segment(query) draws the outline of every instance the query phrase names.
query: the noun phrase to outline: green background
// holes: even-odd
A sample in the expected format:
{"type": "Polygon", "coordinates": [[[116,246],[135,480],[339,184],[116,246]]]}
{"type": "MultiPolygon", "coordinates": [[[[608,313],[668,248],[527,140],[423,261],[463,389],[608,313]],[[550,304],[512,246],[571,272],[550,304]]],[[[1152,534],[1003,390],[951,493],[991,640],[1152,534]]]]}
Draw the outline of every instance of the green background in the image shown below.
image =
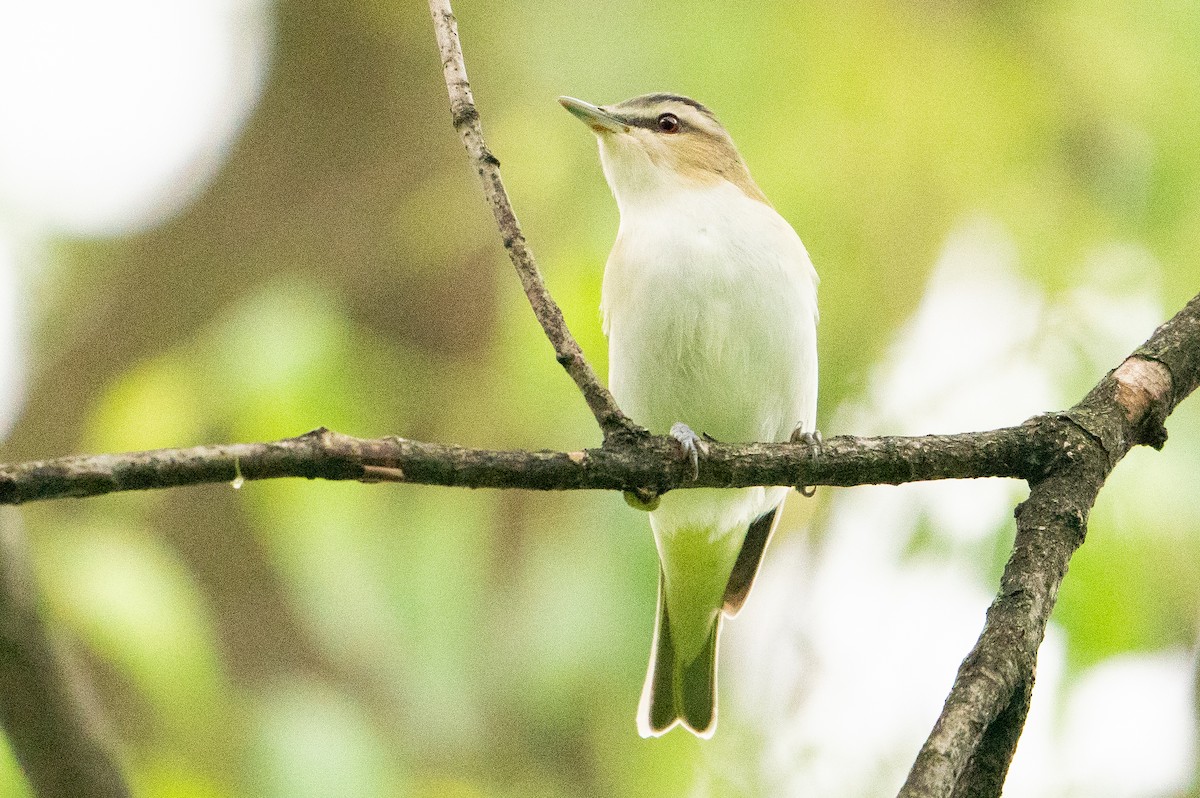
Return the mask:
{"type": "MultiPolygon", "coordinates": [[[[1000,512],[968,504],[955,515],[922,503],[920,488],[822,490],[808,503],[793,497],[770,578],[815,606],[752,599],[722,693],[722,726],[710,744],[677,733],[649,743],[638,738],[632,721],[649,648],[657,567],[645,519],[612,494],[479,491],[280,480],[36,504],[5,514],[30,536],[49,618],[98,699],[139,796],[289,796],[863,795],[895,791],[973,637],[1005,557],[1019,485],[1001,489],[1000,512]],[[949,562],[977,592],[977,603],[953,607],[932,579],[922,606],[967,616],[917,708],[903,705],[906,679],[854,618],[882,615],[896,596],[881,593],[869,567],[826,570],[861,504],[882,495],[908,509],[859,513],[873,524],[855,545],[898,575],[949,562]],[[859,723],[913,717],[885,744],[843,729],[856,685],[809,681],[803,662],[836,656],[800,645],[794,684],[752,683],[764,650],[812,640],[815,617],[852,641],[865,680],[888,672],[898,688],[871,698],[859,723]],[[792,697],[767,720],[756,714],[753,690],[792,697]],[[786,630],[757,647],[754,628],[786,630]],[[852,792],[838,768],[865,773],[852,792]],[[836,575],[839,594],[813,589],[836,575]]],[[[771,201],[801,234],[820,273],[821,428],[825,434],[917,433],[1016,423],[1034,412],[1067,406],[1196,292],[1200,243],[1200,10],[1190,2],[808,2],[796,4],[463,3],[455,8],[484,130],[549,287],[595,367],[607,370],[597,311],[601,271],[618,222],[590,134],[553,101],[562,93],[604,104],[656,89],[693,95],[717,111],[771,201]],[[1022,313],[997,319],[991,345],[952,314],[989,305],[995,286],[1014,286],[1022,313]],[[983,253],[1004,250],[1000,265],[940,267],[953,241],[983,253]],[[892,403],[903,386],[932,386],[936,399],[892,403]],[[936,275],[956,275],[932,301],[936,275]]],[[[575,449],[599,443],[598,430],[530,313],[453,129],[427,9],[418,3],[283,0],[267,9],[262,93],[193,200],[160,223],[133,231],[75,233],[46,222],[20,260],[27,383],[21,412],[0,452],[3,460],[287,437],[317,427],[477,446],[575,449]]],[[[1044,752],[1069,748],[1071,687],[1114,657],[1163,656],[1188,668],[1200,609],[1200,403],[1193,397],[1170,419],[1167,450],[1132,452],[1103,493],[1054,615],[1057,674],[1047,684],[1044,752]]],[[[1098,794],[1058,756],[1028,770],[1039,795],[1153,795],[1156,786],[1113,784],[1098,794]]],[[[0,767],[3,794],[28,795],[7,753],[0,767]]],[[[1155,740],[1155,715],[1129,732],[1155,740]]]]}

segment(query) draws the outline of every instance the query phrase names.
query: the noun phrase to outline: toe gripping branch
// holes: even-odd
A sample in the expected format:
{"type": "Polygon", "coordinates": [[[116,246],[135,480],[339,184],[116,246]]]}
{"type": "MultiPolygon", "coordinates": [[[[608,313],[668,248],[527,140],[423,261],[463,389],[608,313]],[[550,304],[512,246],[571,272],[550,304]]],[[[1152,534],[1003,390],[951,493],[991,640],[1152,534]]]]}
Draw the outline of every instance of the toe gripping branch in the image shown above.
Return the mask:
{"type": "MultiPolygon", "coordinates": [[[[697,434],[681,421],[672,426],[669,435],[675,442],[678,448],[676,456],[680,460],[689,462],[691,467],[690,476],[692,481],[698,480],[700,459],[709,454],[709,442],[714,440],[707,436],[697,434]]],[[[652,511],[658,507],[662,495],[656,491],[644,488],[638,488],[632,491],[624,491],[625,502],[634,508],[644,511],[652,511]]]]}
{"type": "Polygon", "coordinates": [[[709,451],[708,440],[695,432],[682,422],[675,422],[670,431],[670,435],[680,445],[680,458],[690,461],[692,468],[692,481],[696,480],[699,475],[699,463],[701,456],[706,456],[709,451]]]}
{"type": "MultiPolygon", "coordinates": [[[[671,428],[669,435],[678,445],[678,458],[689,463],[691,467],[691,478],[694,482],[699,476],[699,466],[701,458],[706,457],[710,452],[709,444],[716,441],[707,435],[698,434],[682,422],[676,422],[671,428]]],[[[790,437],[790,442],[805,444],[808,448],[810,462],[815,462],[822,451],[823,439],[819,431],[803,431],[799,425],[790,437]]],[[[651,511],[657,508],[660,498],[657,492],[639,489],[635,491],[625,491],[624,500],[634,508],[645,511],[651,511]]],[[[807,498],[815,495],[815,486],[797,484],[795,489],[807,498]]]]}

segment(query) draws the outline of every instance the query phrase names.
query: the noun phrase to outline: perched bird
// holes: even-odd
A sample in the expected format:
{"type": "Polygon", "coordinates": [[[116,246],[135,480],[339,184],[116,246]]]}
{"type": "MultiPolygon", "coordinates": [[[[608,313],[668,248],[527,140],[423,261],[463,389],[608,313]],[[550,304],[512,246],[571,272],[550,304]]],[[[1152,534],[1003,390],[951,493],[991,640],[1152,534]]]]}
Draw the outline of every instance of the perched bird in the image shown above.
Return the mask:
{"type": "MultiPolygon", "coordinates": [[[[757,187],[730,136],[707,107],[685,96],[648,94],[603,108],[566,96],[558,101],[597,134],[603,170],[620,211],[619,231],[604,272],[601,311],[610,354],[610,388],[623,411],[655,433],[672,435],[695,467],[709,440],[728,442],[806,440],[817,443],[816,274],[801,240],[757,187]]],[[[659,736],[680,724],[701,738],[711,737],[716,725],[716,653],[722,614],[734,616],[744,603],[788,491],[786,487],[687,490],[666,493],[649,514],[661,565],[653,651],[637,714],[641,736],[659,736]]]]}

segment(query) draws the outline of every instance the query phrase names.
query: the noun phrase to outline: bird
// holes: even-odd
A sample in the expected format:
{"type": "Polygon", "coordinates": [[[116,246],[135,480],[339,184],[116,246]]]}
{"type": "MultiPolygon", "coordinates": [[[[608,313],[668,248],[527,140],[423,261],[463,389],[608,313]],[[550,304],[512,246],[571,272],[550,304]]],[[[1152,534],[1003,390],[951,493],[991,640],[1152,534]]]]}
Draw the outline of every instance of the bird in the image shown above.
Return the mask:
{"type": "MultiPolygon", "coordinates": [[[[636,422],[657,434],[670,434],[695,473],[711,442],[805,441],[819,450],[820,438],[815,426],[817,398],[817,275],[801,239],[761,192],[730,136],[708,107],[684,95],[654,92],[603,107],[565,96],[558,101],[597,135],[602,169],[620,212],[619,231],[603,272],[600,315],[609,346],[609,387],[619,406],[636,422]]],[[[637,727],[641,737],[659,737],[679,725],[705,740],[714,734],[717,721],[717,647],[723,616],[736,616],[746,599],[789,490],[788,486],[672,490],[651,501],[626,493],[626,500],[647,511],[660,562],[656,620],[650,660],[638,708],[637,727]]]]}

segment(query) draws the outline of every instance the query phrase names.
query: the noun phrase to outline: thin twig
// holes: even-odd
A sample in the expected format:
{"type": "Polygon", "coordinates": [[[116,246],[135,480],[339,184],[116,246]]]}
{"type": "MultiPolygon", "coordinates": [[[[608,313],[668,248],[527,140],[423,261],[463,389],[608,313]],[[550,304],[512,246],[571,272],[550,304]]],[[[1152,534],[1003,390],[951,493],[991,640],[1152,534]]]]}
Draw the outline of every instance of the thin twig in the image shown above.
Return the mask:
{"type": "Polygon", "coordinates": [[[645,432],[620,410],[610,392],[602,385],[567,326],[560,309],[549,293],[528,246],[503,185],[499,169],[500,163],[487,147],[483,137],[482,127],[468,80],[456,22],[448,0],[430,0],[430,9],[443,66],[453,122],[480,177],[486,199],[490,204],[506,250],[517,272],[531,307],[553,347],[557,359],[575,382],[596,419],[606,439],[614,435],[638,436],[645,432]]]}

